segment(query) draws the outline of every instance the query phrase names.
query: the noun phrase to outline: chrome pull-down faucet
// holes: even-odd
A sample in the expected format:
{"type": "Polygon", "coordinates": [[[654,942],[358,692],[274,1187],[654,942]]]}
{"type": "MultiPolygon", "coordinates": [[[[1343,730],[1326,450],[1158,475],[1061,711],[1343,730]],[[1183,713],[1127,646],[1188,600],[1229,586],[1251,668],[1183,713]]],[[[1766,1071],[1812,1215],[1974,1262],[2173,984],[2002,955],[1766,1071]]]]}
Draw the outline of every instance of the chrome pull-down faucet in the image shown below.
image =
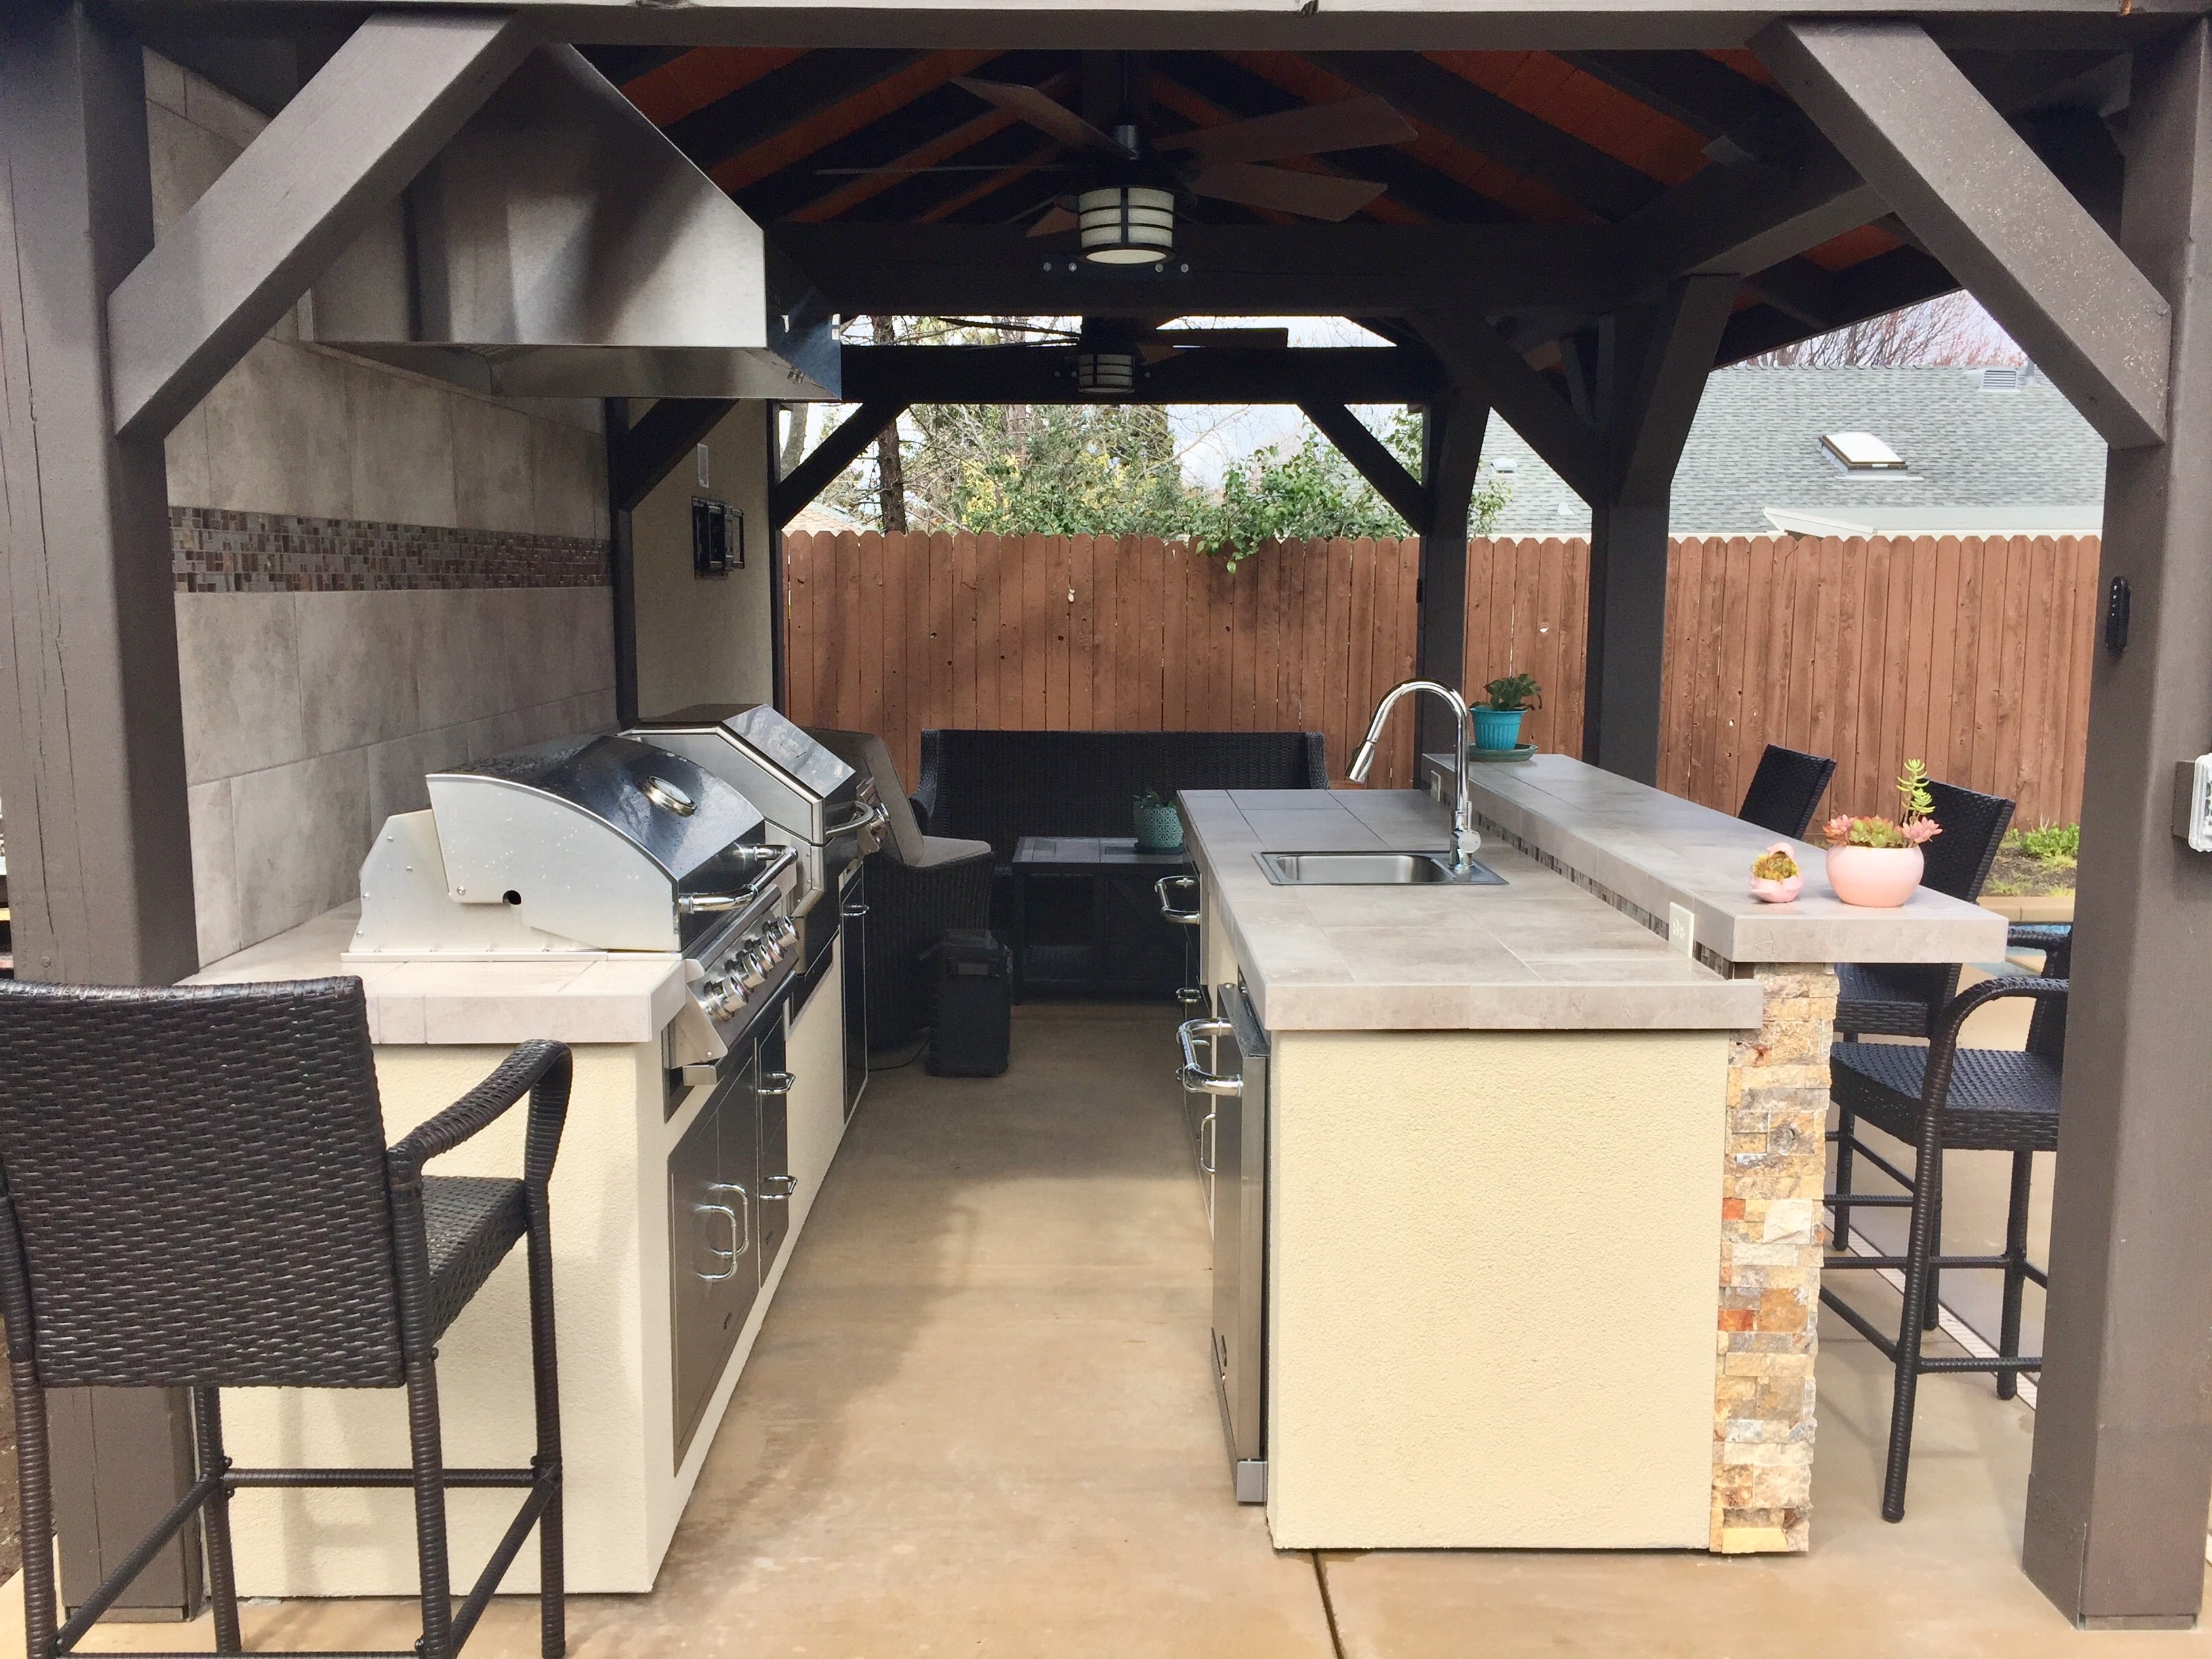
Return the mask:
{"type": "Polygon", "coordinates": [[[1465,875],[1474,867],[1473,855],[1480,847],[1480,836],[1473,829],[1468,781],[1468,750],[1473,739],[1471,717],[1467,702],[1455,690],[1433,680],[1411,679],[1392,688],[1378,703],[1364,738],[1346,773],[1352,782],[1364,783],[1372,765],[1378,740],[1393,707],[1407,694],[1427,691],[1445,700],[1455,714],[1455,797],[1450,847],[1450,868],[1455,875],[1465,875]]]}

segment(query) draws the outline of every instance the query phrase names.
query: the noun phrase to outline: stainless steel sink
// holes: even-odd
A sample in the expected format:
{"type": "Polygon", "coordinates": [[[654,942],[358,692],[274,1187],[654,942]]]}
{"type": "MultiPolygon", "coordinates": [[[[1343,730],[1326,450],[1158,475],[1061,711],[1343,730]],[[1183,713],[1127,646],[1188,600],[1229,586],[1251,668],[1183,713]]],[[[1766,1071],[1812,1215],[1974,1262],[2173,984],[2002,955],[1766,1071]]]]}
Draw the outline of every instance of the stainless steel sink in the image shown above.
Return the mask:
{"type": "Polygon", "coordinates": [[[1422,853],[1326,851],[1322,852],[1272,852],[1255,854],[1268,878],[1273,884],[1377,885],[1437,884],[1486,885],[1504,884],[1504,879],[1476,860],[1465,873],[1455,873],[1444,855],[1422,853]]]}

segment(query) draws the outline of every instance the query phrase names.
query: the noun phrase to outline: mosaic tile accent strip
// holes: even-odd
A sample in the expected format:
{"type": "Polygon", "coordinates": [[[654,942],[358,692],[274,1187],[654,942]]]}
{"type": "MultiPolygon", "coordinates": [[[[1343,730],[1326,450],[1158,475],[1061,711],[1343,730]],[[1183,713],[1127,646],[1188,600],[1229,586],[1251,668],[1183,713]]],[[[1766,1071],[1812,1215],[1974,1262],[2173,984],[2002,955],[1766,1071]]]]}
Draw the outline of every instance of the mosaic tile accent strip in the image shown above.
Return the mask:
{"type": "Polygon", "coordinates": [[[1747,969],[1763,987],[1764,1019],[1759,1030],[1733,1035],[1728,1073],[1710,1548],[1722,1553],[1800,1553],[1807,1550],[1815,1419],[1815,1381],[1829,1050],[1837,995],[1836,975],[1826,964],[1771,964],[1747,969]]]}
{"type": "Polygon", "coordinates": [[[174,587],[179,593],[606,586],[609,582],[609,544],[597,539],[173,506],[170,509],[174,587]]]}

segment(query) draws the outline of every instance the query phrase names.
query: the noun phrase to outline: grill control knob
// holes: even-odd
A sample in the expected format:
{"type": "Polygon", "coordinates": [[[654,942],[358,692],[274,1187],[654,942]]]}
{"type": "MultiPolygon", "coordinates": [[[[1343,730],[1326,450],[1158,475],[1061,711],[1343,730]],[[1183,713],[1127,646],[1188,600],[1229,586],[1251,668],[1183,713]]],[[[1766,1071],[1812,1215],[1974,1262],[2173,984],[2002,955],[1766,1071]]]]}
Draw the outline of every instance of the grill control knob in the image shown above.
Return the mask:
{"type": "Polygon", "coordinates": [[[779,916],[770,924],[770,930],[781,954],[788,955],[795,951],[798,943],[798,929],[789,916],[779,916]]]}
{"type": "Polygon", "coordinates": [[[701,981],[698,988],[703,1010],[714,1019],[726,1019],[740,1009],[747,1000],[744,988],[722,978],[710,977],[701,981]]]}
{"type": "Polygon", "coordinates": [[[757,947],[749,946],[743,949],[732,960],[732,968],[738,979],[748,990],[759,988],[766,981],[767,972],[757,947]]]}

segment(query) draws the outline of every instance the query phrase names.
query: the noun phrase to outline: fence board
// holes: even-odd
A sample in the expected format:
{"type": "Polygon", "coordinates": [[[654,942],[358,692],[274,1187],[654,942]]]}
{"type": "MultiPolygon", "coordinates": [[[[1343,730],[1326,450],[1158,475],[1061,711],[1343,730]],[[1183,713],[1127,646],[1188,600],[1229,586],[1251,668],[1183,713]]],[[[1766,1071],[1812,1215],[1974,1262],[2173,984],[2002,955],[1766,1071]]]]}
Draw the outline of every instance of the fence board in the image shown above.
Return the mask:
{"type": "MultiPolygon", "coordinates": [[[[1413,671],[1417,539],[1271,546],[1231,576],[1217,561],[1158,538],[792,533],[785,541],[789,711],[802,722],[879,730],[911,779],[922,728],[933,726],[1321,730],[1340,779],[1381,693],[1413,671]]],[[[1901,760],[1923,756],[1935,776],[2018,799],[2021,823],[2078,820],[2100,550],[2096,538],[1943,538],[1868,542],[1777,538],[1677,541],[1670,562],[1660,785],[1731,811],[1767,742],[1833,756],[1839,768],[1826,811],[1882,810],[1901,760]]],[[[1588,569],[1586,542],[1498,538],[1469,544],[1465,681],[1526,670],[1539,678],[1546,698],[1526,732],[1544,750],[1579,750],[1588,569]]],[[[1409,781],[1409,743],[1385,743],[1373,781],[1388,787],[1409,781]]]]}

